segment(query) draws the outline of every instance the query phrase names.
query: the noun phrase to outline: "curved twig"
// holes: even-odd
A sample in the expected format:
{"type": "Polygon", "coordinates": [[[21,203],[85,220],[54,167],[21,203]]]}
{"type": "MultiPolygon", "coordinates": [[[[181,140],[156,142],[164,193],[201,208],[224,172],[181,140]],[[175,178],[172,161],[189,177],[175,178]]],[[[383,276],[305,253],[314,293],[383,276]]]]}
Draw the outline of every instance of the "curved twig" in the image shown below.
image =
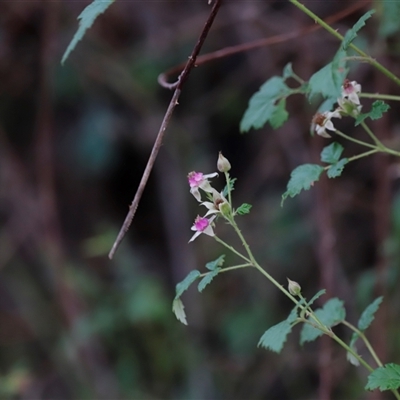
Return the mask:
{"type": "Polygon", "coordinates": [[[118,247],[122,241],[131,224],[140,200],[154,164],[164,136],[167,127],[174,110],[178,102],[182,87],[192,69],[195,65],[197,57],[204,43],[223,0],[215,0],[213,7],[196,44],[183,70],[178,79],[178,81],[171,85],[170,88],[175,90],[164,117],[154,144],[148,161],[134,198],[129,208],[129,211],[114,243],[109,253],[109,258],[112,259],[118,247]]]}

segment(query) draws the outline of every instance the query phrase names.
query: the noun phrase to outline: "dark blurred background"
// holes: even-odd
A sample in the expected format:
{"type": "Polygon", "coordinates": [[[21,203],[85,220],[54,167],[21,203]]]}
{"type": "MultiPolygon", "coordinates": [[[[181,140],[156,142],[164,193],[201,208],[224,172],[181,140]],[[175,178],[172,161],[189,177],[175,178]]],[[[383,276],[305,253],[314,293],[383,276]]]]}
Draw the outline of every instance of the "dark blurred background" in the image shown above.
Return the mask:
{"type": "MultiPolygon", "coordinates": [[[[59,60],[78,27],[77,17],[90,1],[0,1],[0,399],[382,399],[380,393],[364,393],[367,372],[348,363],[343,351],[324,339],[300,348],[296,328],[280,356],[257,347],[258,340],[267,328],[285,318],[292,304],[254,270],[241,270],[219,276],[200,295],[194,287],[183,295],[189,326],[182,325],[170,311],[176,285],[193,269],[204,270],[204,264],[227,252],[205,235],[188,245],[194,216],[203,211],[189,192],[186,175],[191,171],[215,172],[218,150],[232,162],[232,175],[237,177],[234,204],[252,203],[251,215],[240,218],[241,228],[261,264],[283,285],[288,277],[300,283],[306,297],[325,287],[329,295],[345,299],[348,318],[354,324],[363,308],[378,295],[385,294],[385,302],[369,332],[371,340],[385,363],[400,358],[399,314],[400,204],[397,161],[381,155],[349,164],[338,180],[322,180],[311,189],[279,206],[291,170],[302,163],[319,161],[319,151],[331,141],[309,136],[310,122],[317,107],[298,95],[288,100],[290,120],[275,132],[269,127],[243,135],[239,133],[239,123],[252,94],[272,75],[281,75],[284,65],[292,61],[295,72],[306,80],[332,58],[340,44],[323,30],[307,34],[303,29],[315,24],[287,1],[224,1],[201,54],[291,32],[300,32],[291,39],[212,61],[191,71],[130,231],[112,262],[107,256],[133,198],[172,92],[157,85],[157,75],[187,59],[211,10],[206,1],[116,1],[94,24],[62,67],[59,60]]],[[[376,2],[377,12],[356,40],[399,76],[399,38],[396,32],[386,37],[378,36],[382,3],[376,2]]],[[[354,6],[332,25],[343,33],[374,5],[366,1],[306,1],[307,5],[324,19],[354,6]]],[[[366,64],[353,64],[349,78],[358,80],[366,91],[399,94],[399,89],[366,64]]],[[[399,106],[391,102],[391,112],[372,126],[382,140],[391,140],[400,135],[399,106]]],[[[351,121],[342,120],[337,127],[351,135],[364,137],[351,121]]],[[[219,224],[218,233],[225,241],[240,244],[226,226],[219,224]]],[[[345,156],[363,151],[358,146],[346,144],[345,156]]],[[[226,266],[238,262],[229,253],[226,266]]],[[[213,181],[220,189],[224,183],[221,177],[213,181]]],[[[337,330],[348,342],[349,332],[337,330]]],[[[362,346],[360,353],[371,361],[362,346]]]]}

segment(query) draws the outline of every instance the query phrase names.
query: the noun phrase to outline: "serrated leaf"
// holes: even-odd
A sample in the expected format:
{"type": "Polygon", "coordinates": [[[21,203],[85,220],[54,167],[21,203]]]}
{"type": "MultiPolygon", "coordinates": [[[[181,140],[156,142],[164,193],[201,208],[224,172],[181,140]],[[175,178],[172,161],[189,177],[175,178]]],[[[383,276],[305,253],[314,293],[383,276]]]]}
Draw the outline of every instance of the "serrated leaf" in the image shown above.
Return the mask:
{"type": "Polygon", "coordinates": [[[213,271],[217,268],[220,267],[222,267],[225,261],[225,254],[223,254],[215,260],[207,263],[205,266],[208,270],[213,271]]]}
{"type": "Polygon", "coordinates": [[[182,323],[186,325],[187,325],[186,315],[184,310],[184,306],[180,298],[176,299],[174,299],[172,309],[177,319],[182,323]]]}
{"type": "Polygon", "coordinates": [[[248,107],[245,112],[240,124],[240,132],[248,132],[251,128],[258,129],[262,127],[270,120],[278,106],[276,103],[290,94],[290,88],[285,83],[283,78],[281,77],[274,76],[262,85],[259,91],[254,94],[250,99],[248,107]]]}
{"type": "MultiPolygon", "coordinates": [[[[343,301],[336,298],[333,298],[328,301],[325,304],[322,308],[315,310],[315,314],[318,318],[325,326],[330,327],[334,326],[340,322],[345,319],[346,314],[345,310],[343,306],[343,301]]],[[[323,335],[323,332],[318,329],[313,327],[310,325],[305,323],[301,331],[300,338],[300,344],[302,345],[306,342],[310,342],[323,335]]],[[[309,318],[310,322],[313,322],[312,318],[309,318]]]]}
{"type": "Polygon", "coordinates": [[[361,364],[360,363],[359,361],[352,353],[348,352],[347,351],[346,356],[347,360],[353,365],[357,367],[361,364]]]}
{"type": "Polygon", "coordinates": [[[294,75],[292,67],[292,63],[290,62],[287,64],[286,64],[283,70],[283,77],[285,80],[289,78],[294,76],[294,75]]]}
{"type": "Polygon", "coordinates": [[[77,31],[74,36],[67,48],[61,60],[61,64],[65,64],[64,63],[77,44],[83,37],[87,29],[91,27],[98,16],[106,11],[106,9],[116,0],[95,0],[85,8],[78,17],[79,22],[79,26],[77,31]]]}
{"type": "Polygon", "coordinates": [[[381,0],[380,5],[381,3],[382,10],[379,33],[381,37],[385,38],[396,33],[400,31],[400,26],[399,22],[400,18],[400,2],[391,0],[381,0]]]}
{"type": "MultiPolygon", "coordinates": [[[[238,178],[231,178],[229,181],[229,190],[231,193],[234,189],[234,185],[237,179],[238,178]]],[[[222,193],[225,198],[228,194],[228,183],[227,186],[226,184],[222,193]]]]}
{"type": "Polygon", "coordinates": [[[252,206],[251,204],[243,203],[236,211],[237,214],[240,215],[244,215],[250,213],[252,206]]]}
{"type": "Polygon", "coordinates": [[[351,29],[347,31],[342,42],[342,49],[347,50],[352,41],[357,37],[357,33],[364,25],[365,27],[365,21],[371,17],[375,12],[375,10],[370,10],[363,15],[351,29]]]}
{"type": "Polygon", "coordinates": [[[327,171],[327,174],[328,178],[335,178],[341,175],[343,171],[344,167],[348,162],[348,158],[344,158],[332,165],[330,167],[327,171]]]}
{"type": "Polygon", "coordinates": [[[201,292],[202,292],[207,285],[210,284],[214,277],[218,275],[221,269],[222,268],[217,268],[212,271],[206,274],[199,283],[198,287],[198,291],[201,292]]]}
{"type": "Polygon", "coordinates": [[[322,289],[316,293],[310,300],[308,303],[307,301],[307,305],[310,306],[320,297],[327,292],[326,291],[325,289],[324,289],[322,289]]]}
{"type": "Polygon", "coordinates": [[[349,345],[350,347],[354,348],[356,342],[359,337],[358,333],[354,332],[353,332],[349,345]]]}
{"type": "Polygon", "coordinates": [[[400,365],[392,363],[378,368],[374,371],[368,376],[368,382],[364,389],[368,390],[372,390],[379,389],[380,391],[387,390],[397,390],[400,386],[400,365]]]}
{"type": "Polygon", "coordinates": [[[312,75],[309,81],[310,88],[309,99],[311,99],[317,94],[321,94],[325,98],[338,98],[341,94],[341,87],[348,71],[346,67],[346,60],[345,62],[346,53],[341,47],[336,54],[332,62],[328,64],[312,75]]]}
{"type": "Polygon", "coordinates": [[[390,106],[382,101],[383,100],[376,100],[372,105],[372,106],[371,110],[367,113],[362,114],[358,115],[355,122],[355,126],[357,126],[358,125],[368,117],[374,120],[381,118],[384,112],[388,111],[390,108],[390,106]]]}
{"type": "Polygon", "coordinates": [[[317,112],[322,113],[326,111],[330,111],[332,110],[335,103],[337,103],[337,98],[329,97],[331,98],[328,98],[322,102],[317,111],[317,112]]]}
{"type": "Polygon", "coordinates": [[[187,290],[192,283],[200,276],[200,272],[197,270],[192,270],[185,278],[185,279],[176,285],[176,293],[175,300],[179,299],[183,292],[187,290]]]}
{"type": "Polygon", "coordinates": [[[361,316],[358,322],[358,328],[363,331],[367,329],[375,318],[374,315],[379,308],[380,305],[383,300],[383,299],[382,295],[376,299],[368,306],[366,308],[361,315],[361,316]]]}
{"type": "Polygon", "coordinates": [[[324,168],[316,164],[305,164],[296,168],[292,171],[290,179],[287,186],[287,190],[282,196],[282,200],[281,205],[288,196],[293,197],[297,195],[303,190],[309,190],[312,185],[318,180],[321,174],[324,170],[324,168]]]}
{"type": "Polygon", "coordinates": [[[289,116],[289,114],[286,110],[286,98],[282,98],[278,103],[272,114],[270,119],[269,122],[272,127],[272,128],[276,129],[282,126],[287,120],[289,116]]]}
{"type": "MultiPolygon", "coordinates": [[[[349,345],[356,353],[357,351],[355,347],[355,344],[359,337],[358,333],[354,332],[353,332],[349,345]]],[[[347,352],[347,360],[352,364],[356,366],[359,366],[359,360],[354,357],[351,353],[347,352]]]]}
{"type": "Polygon", "coordinates": [[[287,319],[273,326],[266,331],[262,336],[258,344],[258,347],[263,347],[277,353],[280,353],[287,339],[287,335],[291,332],[292,328],[292,323],[296,320],[297,316],[297,307],[295,307],[289,315],[287,319]]]}
{"type": "Polygon", "coordinates": [[[329,146],[324,147],[321,153],[321,161],[326,163],[333,164],[339,161],[341,155],[344,149],[342,145],[336,142],[332,142],[329,146]]]}

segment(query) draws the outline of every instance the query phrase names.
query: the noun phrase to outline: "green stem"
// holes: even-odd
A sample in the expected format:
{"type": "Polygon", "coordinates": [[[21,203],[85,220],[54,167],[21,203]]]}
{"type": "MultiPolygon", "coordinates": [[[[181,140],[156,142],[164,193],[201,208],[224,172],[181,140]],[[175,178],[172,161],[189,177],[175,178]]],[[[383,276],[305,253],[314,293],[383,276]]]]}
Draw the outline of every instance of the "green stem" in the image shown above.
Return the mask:
{"type": "Polygon", "coordinates": [[[215,240],[231,251],[237,255],[241,258],[243,259],[248,263],[253,264],[252,260],[249,259],[236,250],[236,249],[229,245],[218,237],[216,236],[214,236],[215,240]]]}
{"type": "Polygon", "coordinates": [[[373,150],[372,150],[356,155],[349,158],[348,157],[348,162],[351,162],[358,159],[369,156],[370,155],[374,154],[380,151],[379,149],[375,149],[373,150]]]}
{"type": "Polygon", "coordinates": [[[384,94],[372,93],[365,93],[363,92],[358,94],[359,97],[375,99],[388,100],[388,101],[392,100],[395,101],[400,101],[400,96],[384,94]]]}
{"type": "Polygon", "coordinates": [[[368,350],[372,356],[379,367],[382,367],[383,365],[381,361],[374,350],[372,346],[368,340],[363,332],[358,329],[353,325],[347,321],[343,320],[345,321],[342,321],[343,324],[348,327],[360,337],[364,342],[368,350]]]}
{"type": "Polygon", "coordinates": [[[385,146],[383,144],[375,135],[372,131],[363,120],[361,123],[361,125],[363,128],[374,142],[375,142],[376,146],[381,150],[384,150],[385,146]]]}
{"type": "MultiPolygon", "coordinates": [[[[219,272],[220,273],[228,272],[234,270],[240,269],[248,267],[253,267],[253,264],[249,263],[245,263],[247,264],[242,264],[234,266],[223,268],[220,269],[219,272]]],[[[206,272],[199,275],[199,278],[201,278],[207,275],[213,271],[208,271],[210,272],[206,272]]]]}
{"type": "Polygon", "coordinates": [[[338,130],[335,130],[335,133],[340,136],[348,140],[366,147],[368,147],[372,149],[376,149],[376,146],[366,142],[362,141],[359,140],[347,135],[342,132],[338,130]]]}
{"type": "Polygon", "coordinates": [[[226,179],[227,185],[228,197],[228,201],[231,206],[232,206],[231,193],[231,186],[230,188],[231,183],[230,176],[228,172],[224,172],[225,177],[226,179]]]}
{"type": "MultiPolygon", "coordinates": [[[[259,270],[260,273],[264,275],[267,279],[281,291],[297,305],[299,304],[299,301],[287,290],[258,264],[253,255],[246,241],[236,223],[233,218],[230,222],[235,231],[239,237],[254,267],[259,270]]],[[[302,305],[301,308],[305,308],[302,305]]]]}
{"type": "MultiPolygon", "coordinates": [[[[310,10],[302,4],[297,0],[289,0],[293,4],[311,18],[317,23],[329,32],[334,36],[341,41],[343,41],[344,37],[310,10]]],[[[394,81],[396,84],[400,85],[400,79],[381,64],[375,60],[370,57],[364,52],[352,43],[348,46],[355,51],[361,56],[370,59],[370,64],[372,65],[390,79],[394,81]]]]}

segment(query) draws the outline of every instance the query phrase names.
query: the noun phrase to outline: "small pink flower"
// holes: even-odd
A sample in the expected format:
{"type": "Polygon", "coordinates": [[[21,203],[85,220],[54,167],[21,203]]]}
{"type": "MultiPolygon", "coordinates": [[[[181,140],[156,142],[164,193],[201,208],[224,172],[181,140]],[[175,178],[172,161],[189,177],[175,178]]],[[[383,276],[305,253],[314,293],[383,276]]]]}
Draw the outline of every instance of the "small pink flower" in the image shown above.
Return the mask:
{"type": "Polygon", "coordinates": [[[355,81],[351,81],[347,79],[345,79],[342,86],[342,99],[347,99],[351,101],[353,103],[357,105],[360,105],[360,101],[358,95],[361,91],[361,85],[359,84],[355,81]]]}
{"type": "Polygon", "coordinates": [[[212,223],[215,218],[215,216],[214,216],[209,219],[208,219],[204,217],[197,216],[193,225],[190,230],[196,231],[196,232],[189,241],[189,243],[195,240],[199,235],[203,233],[210,236],[215,236],[215,234],[212,227],[212,223]]]}
{"type": "Polygon", "coordinates": [[[199,191],[199,189],[201,189],[206,192],[212,192],[213,189],[209,183],[208,179],[214,177],[218,175],[218,173],[204,174],[200,172],[197,172],[193,171],[188,174],[188,180],[190,187],[190,193],[197,199],[195,200],[201,201],[201,195],[199,191]]]}

